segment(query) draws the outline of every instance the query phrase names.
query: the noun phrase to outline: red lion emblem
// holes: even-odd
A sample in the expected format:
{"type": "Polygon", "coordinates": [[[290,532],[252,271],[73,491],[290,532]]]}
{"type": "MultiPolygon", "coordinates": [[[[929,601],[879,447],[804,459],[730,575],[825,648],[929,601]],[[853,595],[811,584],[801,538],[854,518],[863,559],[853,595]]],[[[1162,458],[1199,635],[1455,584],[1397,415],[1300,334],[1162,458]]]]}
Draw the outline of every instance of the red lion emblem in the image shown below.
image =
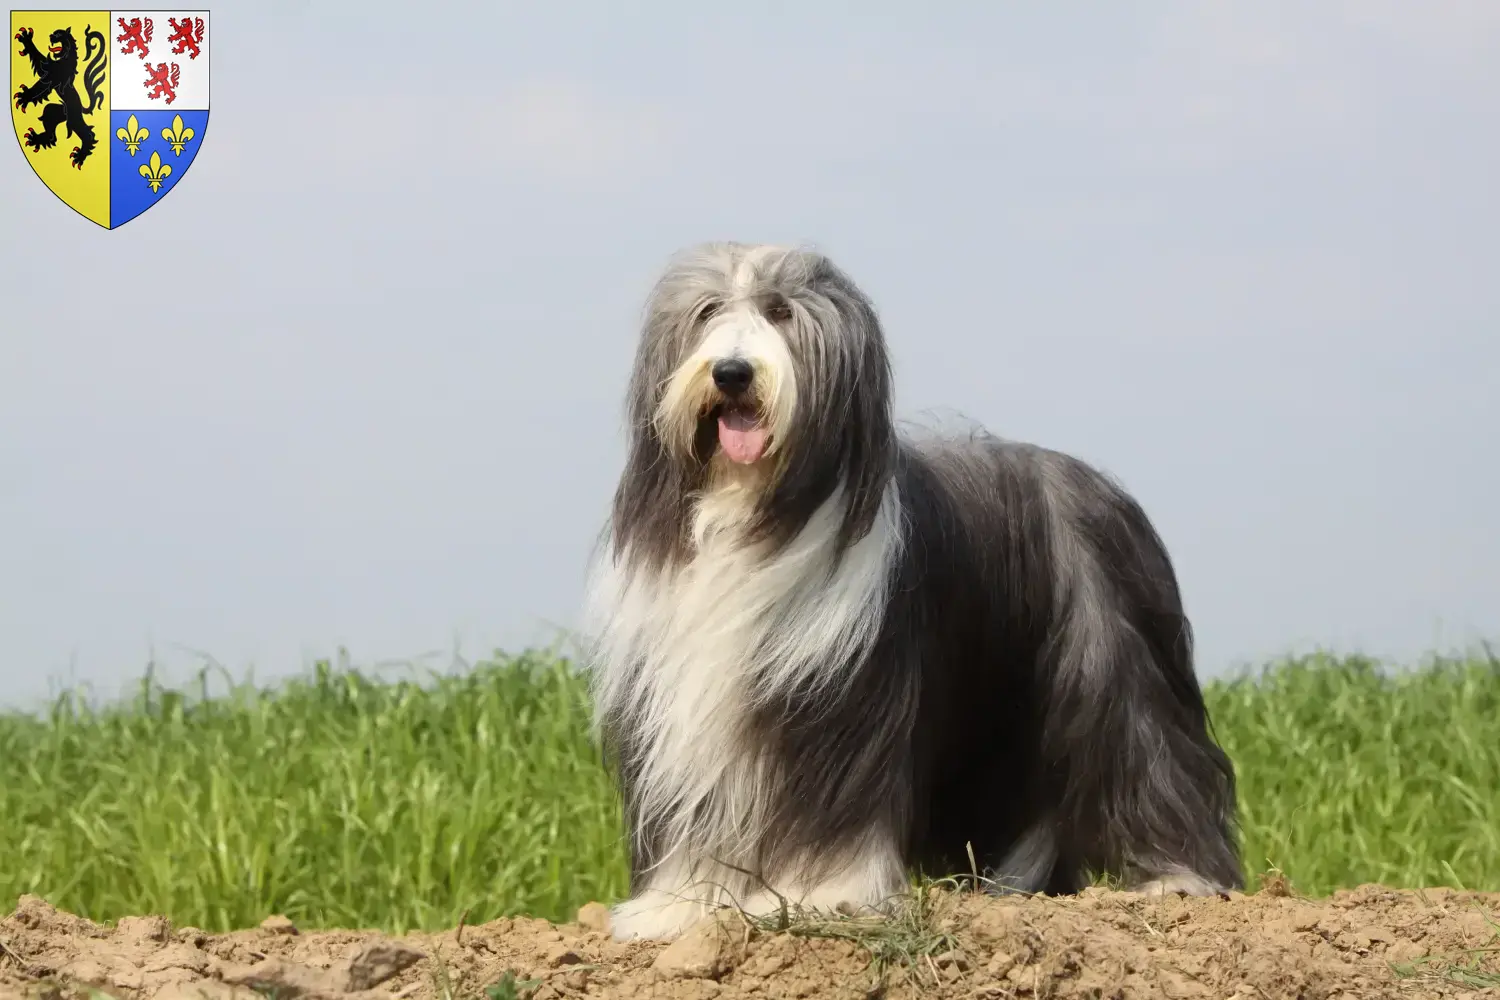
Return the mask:
{"type": "Polygon", "coordinates": [[[190,59],[196,59],[200,53],[200,46],[203,40],[205,28],[202,18],[192,18],[184,17],[180,22],[175,18],[168,18],[173,31],[168,40],[174,54],[188,53],[190,59]]]}
{"type": "Polygon", "coordinates": [[[124,18],[116,18],[122,33],[116,37],[116,41],[122,44],[121,55],[128,55],[135,51],[143,61],[149,54],[149,44],[152,39],[154,27],[152,19],[135,17],[127,24],[124,18]]]}
{"type": "Polygon", "coordinates": [[[181,67],[175,62],[169,65],[165,63],[158,63],[154,69],[147,65],[147,77],[145,84],[149,99],[164,98],[166,104],[170,104],[175,100],[177,87],[180,83],[181,67]]]}

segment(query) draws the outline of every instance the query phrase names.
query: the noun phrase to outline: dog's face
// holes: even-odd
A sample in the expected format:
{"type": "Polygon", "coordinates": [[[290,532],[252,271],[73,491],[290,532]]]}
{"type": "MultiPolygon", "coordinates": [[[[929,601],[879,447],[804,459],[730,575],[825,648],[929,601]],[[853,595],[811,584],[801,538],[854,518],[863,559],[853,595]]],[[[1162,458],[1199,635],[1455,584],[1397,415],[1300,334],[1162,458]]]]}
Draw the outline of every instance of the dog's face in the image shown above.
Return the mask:
{"type": "Polygon", "coordinates": [[[850,405],[854,396],[876,394],[884,404],[887,387],[885,349],[873,309],[861,293],[820,254],[780,247],[708,245],[681,256],[660,281],[648,309],[649,317],[638,360],[638,374],[652,379],[650,404],[649,427],[675,461],[698,465],[716,463],[770,469],[785,466],[791,452],[815,433],[831,440],[855,414],[850,405]]]}
{"type": "MultiPolygon", "coordinates": [[[[797,411],[798,369],[806,366],[794,356],[794,306],[782,291],[768,289],[726,293],[708,298],[687,326],[684,356],[671,373],[652,418],[654,429],[666,447],[680,462],[726,462],[737,466],[771,468],[792,442],[797,411]]],[[[796,354],[806,356],[806,344],[796,354]]]]}
{"type": "Polygon", "coordinates": [[[858,520],[871,500],[866,495],[888,471],[891,443],[890,376],[884,339],[870,301],[827,257],[806,250],[737,244],[708,244],[679,255],[659,280],[648,303],[629,396],[632,457],[616,504],[617,520],[655,523],[664,537],[669,517],[680,524],[705,494],[734,492],[744,517],[775,533],[792,532],[840,486],[857,493],[858,520]]]}

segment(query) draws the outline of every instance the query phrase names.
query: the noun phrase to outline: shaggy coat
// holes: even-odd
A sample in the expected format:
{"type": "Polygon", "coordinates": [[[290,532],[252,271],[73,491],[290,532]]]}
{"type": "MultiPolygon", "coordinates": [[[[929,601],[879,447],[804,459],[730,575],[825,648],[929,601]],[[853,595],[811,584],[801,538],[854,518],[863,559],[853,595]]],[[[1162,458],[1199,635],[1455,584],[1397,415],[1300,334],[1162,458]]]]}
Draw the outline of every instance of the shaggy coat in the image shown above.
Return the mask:
{"type": "Polygon", "coordinates": [[[1236,847],[1233,765],[1212,738],[1173,566],[1138,502],[1102,474],[1065,454],[972,431],[907,437],[895,429],[887,347],[871,301],[825,257],[807,250],[711,243],[676,258],[651,294],[628,395],[629,453],[590,580],[591,675],[602,742],[621,789],[630,839],[632,896],[613,911],[616,937],[671,938],[719,904],[765,913],[781,906],[881,910],[903,892],[914,869],[941,876],[977,868],[997,886],[1054,893],[1075,891],[1106,871],[1143,891],[1207,894],[1243,885],[1236,847]]]}

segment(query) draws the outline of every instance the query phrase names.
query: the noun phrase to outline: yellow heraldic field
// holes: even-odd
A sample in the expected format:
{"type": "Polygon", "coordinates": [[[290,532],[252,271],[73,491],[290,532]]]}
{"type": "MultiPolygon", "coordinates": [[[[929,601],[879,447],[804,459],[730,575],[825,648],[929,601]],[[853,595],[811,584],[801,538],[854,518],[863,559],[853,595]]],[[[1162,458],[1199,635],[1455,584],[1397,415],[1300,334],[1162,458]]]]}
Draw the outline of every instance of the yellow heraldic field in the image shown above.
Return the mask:
{"type": "Polygon", "coordinates": [[[28,162],[46,187],[83,216],[108,229],[110,225],[110,29],[110,10],[69,10],[61,11],[12,11],[10,18],[10,103],[13,127],[28,162]],[[43,92],[42,83],[54,84],[43,92]]]}

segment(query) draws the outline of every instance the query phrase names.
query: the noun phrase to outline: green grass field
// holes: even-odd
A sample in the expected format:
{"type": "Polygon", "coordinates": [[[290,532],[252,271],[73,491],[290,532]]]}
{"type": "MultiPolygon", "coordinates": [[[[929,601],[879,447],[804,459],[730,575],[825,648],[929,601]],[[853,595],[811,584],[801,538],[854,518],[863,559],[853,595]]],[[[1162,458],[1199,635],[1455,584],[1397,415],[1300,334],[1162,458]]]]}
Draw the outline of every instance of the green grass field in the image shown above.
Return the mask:
{"type": "MultiPolygon", "coordinates": [[[[322,665],[308,677],[267,691],[245,686],[209,699],[143,682],[135,700],[97,708],[63,697],[46,717],[0,714],[0,911],[26,891],[97,920],[152,912],[211,931],[252,925],[274,912],[308,927],[439,928],[521,913],[566,920],[581,902],[619,898],[626,885],[618,808],[589,737],[587,691],[564,662],[530,653],[424,683],[386,682],[322,665]]],[[[1239,767],[1246,871],[1278,867],[1303,891],[1315,894],[1364,882],[1500,890],[1500,662],[1439,660],[1413,671],[1383,672],[1364,660],[1314,657],[1276,665],[1253,677],[1209,685],[1217,732],[1239,767]]]]}

